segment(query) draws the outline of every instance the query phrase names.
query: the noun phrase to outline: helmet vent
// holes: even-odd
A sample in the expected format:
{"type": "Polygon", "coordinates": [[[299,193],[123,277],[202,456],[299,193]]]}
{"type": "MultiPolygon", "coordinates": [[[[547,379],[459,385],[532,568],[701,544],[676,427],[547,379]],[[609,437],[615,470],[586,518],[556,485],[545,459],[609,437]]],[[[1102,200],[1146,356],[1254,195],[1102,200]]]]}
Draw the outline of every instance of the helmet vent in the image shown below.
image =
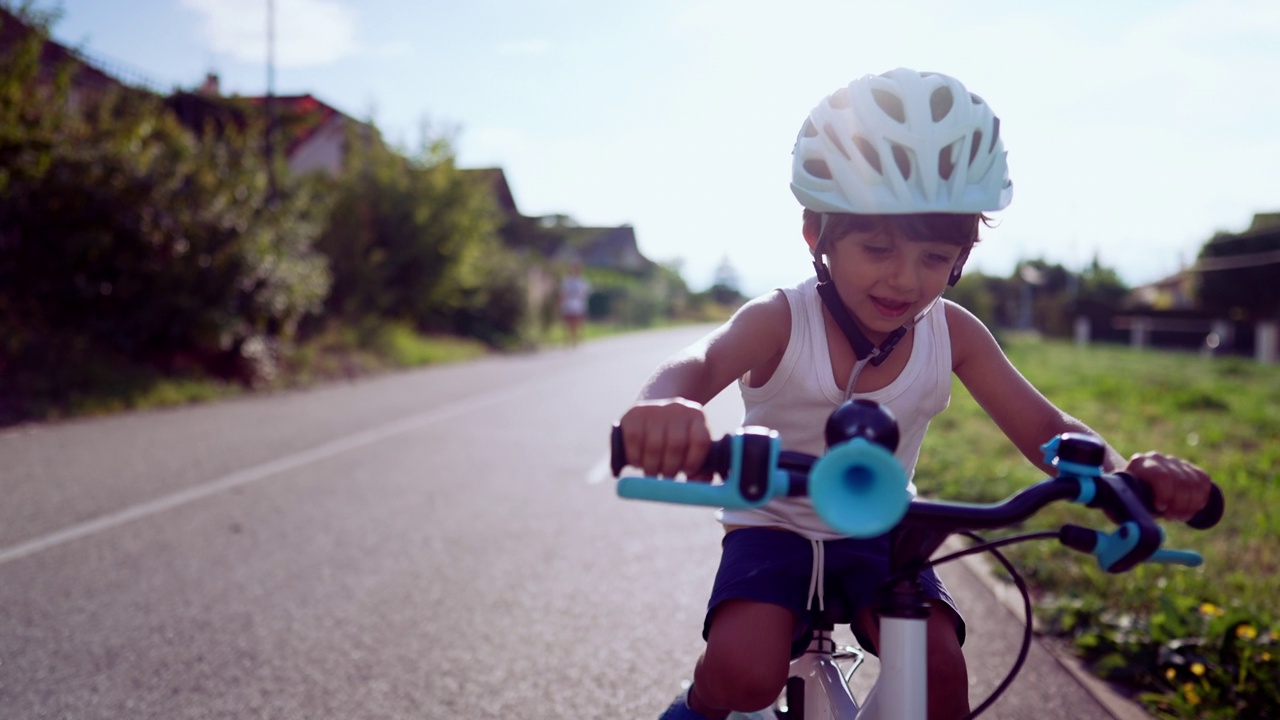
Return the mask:
{"type": "Polygon", "coordinates": [[[882,89],[874,88],[871,92],[876,103],[886,114],[899,123],[906,123],[905,110],[902,101],[897,95],[882,89]]]}
{"type": "Polygon", "coordinates": [[[830,169],[827,163],[820,159],[811,159],[804,160],[803,166],[805,171],[814,177],[825,180],[829,180],[833,179],[830,169]]]}
{"type": "Polygon", "coordinates": [[[818,132],[817,129],[811,120],[806,120],[802,129],[801,134],[805,137],[813,138],[818,136],[818,132]]]}
{"type": "Polygon", "coordinates": [[[939,152],[938,165],[938,172],[942,180],[946,181],[950,180],[956,166],[952,156],[956,147],[954,144],[944,148],[939,152]]]}
{"type": "Polygon", "coordinates": [[[973,136],[970,148],[969,164],[972,165],[982,145],[983,133],[979,130],[975,130],[973,136]]]}
{"type": "Polygon", "coordinates": [[[848,109],[852,105],[849,93],[847,87],[839,89],[831,94],[828,101],[830,106],[835,109],[848,109]]]}
{"type": "Polygon", "coordinates": [[[940,86],[933,91],[930,97],[930,104],[933,122],[938,122],[945,118],[950,112],[954,105],[954,96],[949,87],[944,86],[940,86]]]}
{"type": "Polygon", "coordinates": [[[990,146],[987,151],[990,152],[994,149],[996,141],[999,137],[1000,121],[998,117],[993,117],[993,121],[992,128],[993,126],[992,136],[990,142],[990,146]]]}
{"type": "Polygon", "coordinates": [[[867,140],[860,136],[854,136],[852,140],[855,146],[863,157],[874,169],[879,174],[883,175],[883,169],[879,154],[873,145],[867,140]]]}
{"type": "Polygon", "coordinates": [[[895,163],[904,179],[910,179],[911,171],[911,163],[909,151],[904,147],[895,143],[892,146],[892,152],[895,163]]]}

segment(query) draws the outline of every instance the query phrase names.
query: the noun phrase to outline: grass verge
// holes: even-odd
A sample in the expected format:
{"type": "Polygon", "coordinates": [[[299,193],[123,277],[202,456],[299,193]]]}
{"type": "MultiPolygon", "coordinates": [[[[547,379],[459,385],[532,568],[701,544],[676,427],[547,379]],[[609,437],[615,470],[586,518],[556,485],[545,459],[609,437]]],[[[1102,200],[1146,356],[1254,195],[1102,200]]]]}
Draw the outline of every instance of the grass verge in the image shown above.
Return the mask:
{"type": "MultiPolygon", "coordinates": [[[[1103,573],[1088,559],[1051,542],[1015,546],[1010,554],[1037,590],[1039,613],[1049,631],[1071,637],[1099,674],[1132,687],[1156,715],[1169,718],[1266,717],[1280,705],[1280,630],[1275,601],[1280,595],[1280,427],[1280,369],[1237,358],[1212,358],[1099,346],[1081,349],[1068,344],[1013,338],[1004,343],[1011,360],[1055,405],[1087,422],[1123,453],[1155,449],[1185,457],[1210,471],[1227,496],[1227,516],[1214,530],[1201,533],[1170,524],[1168,546],[1194,549],[1205,555],[1205,566],[1193,569],[1147,565],[1120,576],[1103,573]]],[[[957,382],[951,408],[934,422],[916,474],[922,492],[978,502],[999,500],[1038,478],[1038,472],[1024,460],[957,382]]],[[[1075,507],[1055,507],[1028,523],[1027,530],[1055,528],[1066,522],[1097,525],[1096,513],[1075,507]]]]}

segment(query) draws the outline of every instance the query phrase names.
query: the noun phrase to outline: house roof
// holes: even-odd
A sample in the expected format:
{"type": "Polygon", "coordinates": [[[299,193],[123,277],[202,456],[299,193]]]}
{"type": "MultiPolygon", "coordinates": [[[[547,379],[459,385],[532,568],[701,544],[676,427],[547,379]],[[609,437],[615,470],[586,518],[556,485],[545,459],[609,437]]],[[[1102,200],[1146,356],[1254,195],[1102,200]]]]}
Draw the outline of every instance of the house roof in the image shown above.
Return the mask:
{"type": "Polygon", "coordinates": [[[613,227],[569,227],[563,229],[565,241],[556,255],[562,258],[573,257],[579,259],[588,267],[616,269],[631,272],[642,272],[654,266],[653,262],[647,258],[639,251],[634,228],[628,225],[613,227]]]}
{"type": "MultiPolygon", "coordinates": [[[[77,69],[72,79],[73,85],[80,88],[105,89],[116,87],[127,87],[124,83],[99,69],[79,52],[58,43],[46,37],[41,46],[39,58],[39,79],[43,82],[52,82],[61,69],[70,65],[77,69]]],[[[0,6],[0,52],[6,53],[18,45],[36,30],[17,16],[0,6]]]]}
{"type": "Polygon", "coordinates": [[[511,190],[503,169],[498,167],[463,169],[463,173],[477,177],[491,188],[494,197],[503,211],[513,218],[520,216],[511,190]]]}
{"type": "Polygon", "coordinates": [[[1213,238],[1204,248],[1193,269],[1203,272],[1280,265],[1280,212],[1255,214],[1248,231],[1236,234],[1223,233],[1213,238]]]}
{"type": "Polygon", "coordinates": [[[1272,212],[1268,213],[1259,213],[1255,214],[1247,233],[1280,232],[1280,212],[1272,212]]]}
{"type": "MultiPolygon", "coordinates": [[[[356,121],[340,111],[310,94],[288,96],[275,96],[271,99],[277,112],[287,116],[291,121],[288,125],[291,130],[285,152],[290,155],[324,128],[333,118],[341,118],[352,122],[356,121]]],[[[267,96],[252,96],[244,98],[250,103],[259,107],[266,107],[268,100],[267,96]]]]}

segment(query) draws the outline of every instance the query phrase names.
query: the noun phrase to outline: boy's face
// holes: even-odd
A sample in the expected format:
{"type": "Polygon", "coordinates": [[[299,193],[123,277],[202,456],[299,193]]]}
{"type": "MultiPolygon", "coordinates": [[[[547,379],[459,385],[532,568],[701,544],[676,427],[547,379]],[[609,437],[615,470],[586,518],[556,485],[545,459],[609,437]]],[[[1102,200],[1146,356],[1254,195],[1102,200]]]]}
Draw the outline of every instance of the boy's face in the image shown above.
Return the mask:
{"type": "MultiPolygon", "coordinates": [[[[953,268],[962,251],[960,247],[949,243],[908,239],[885,229],[868,231],[854,231],[828,242],[826,250],[831,277],[845,305],[873,341],[878,341],[906,323],[936,300],[946,288],[953,268]]],[[[815,237],[809,241],[811,251],[817,246],[815,237]]]]}

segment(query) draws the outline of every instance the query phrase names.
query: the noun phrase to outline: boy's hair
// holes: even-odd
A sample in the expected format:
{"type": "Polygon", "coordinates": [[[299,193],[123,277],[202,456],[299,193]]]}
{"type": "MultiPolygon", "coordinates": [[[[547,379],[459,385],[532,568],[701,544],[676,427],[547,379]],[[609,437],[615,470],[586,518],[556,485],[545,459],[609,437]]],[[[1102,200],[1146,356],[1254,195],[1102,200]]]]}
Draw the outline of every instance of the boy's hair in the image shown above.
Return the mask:
{"type": "Polygon", "coordinates": [[[979,223],[990,226],[991,221],[985,214],[953,213],[877,214],[821,213],[806,208],[803,212],[803,221],[807,229],[820,238],[819,251],[824,252],[831,241],[853,232],[872,232],[885,229],[900,237],[924,241],[939,242],[957,246],[968,252],[979,240],[979,223]]]}

